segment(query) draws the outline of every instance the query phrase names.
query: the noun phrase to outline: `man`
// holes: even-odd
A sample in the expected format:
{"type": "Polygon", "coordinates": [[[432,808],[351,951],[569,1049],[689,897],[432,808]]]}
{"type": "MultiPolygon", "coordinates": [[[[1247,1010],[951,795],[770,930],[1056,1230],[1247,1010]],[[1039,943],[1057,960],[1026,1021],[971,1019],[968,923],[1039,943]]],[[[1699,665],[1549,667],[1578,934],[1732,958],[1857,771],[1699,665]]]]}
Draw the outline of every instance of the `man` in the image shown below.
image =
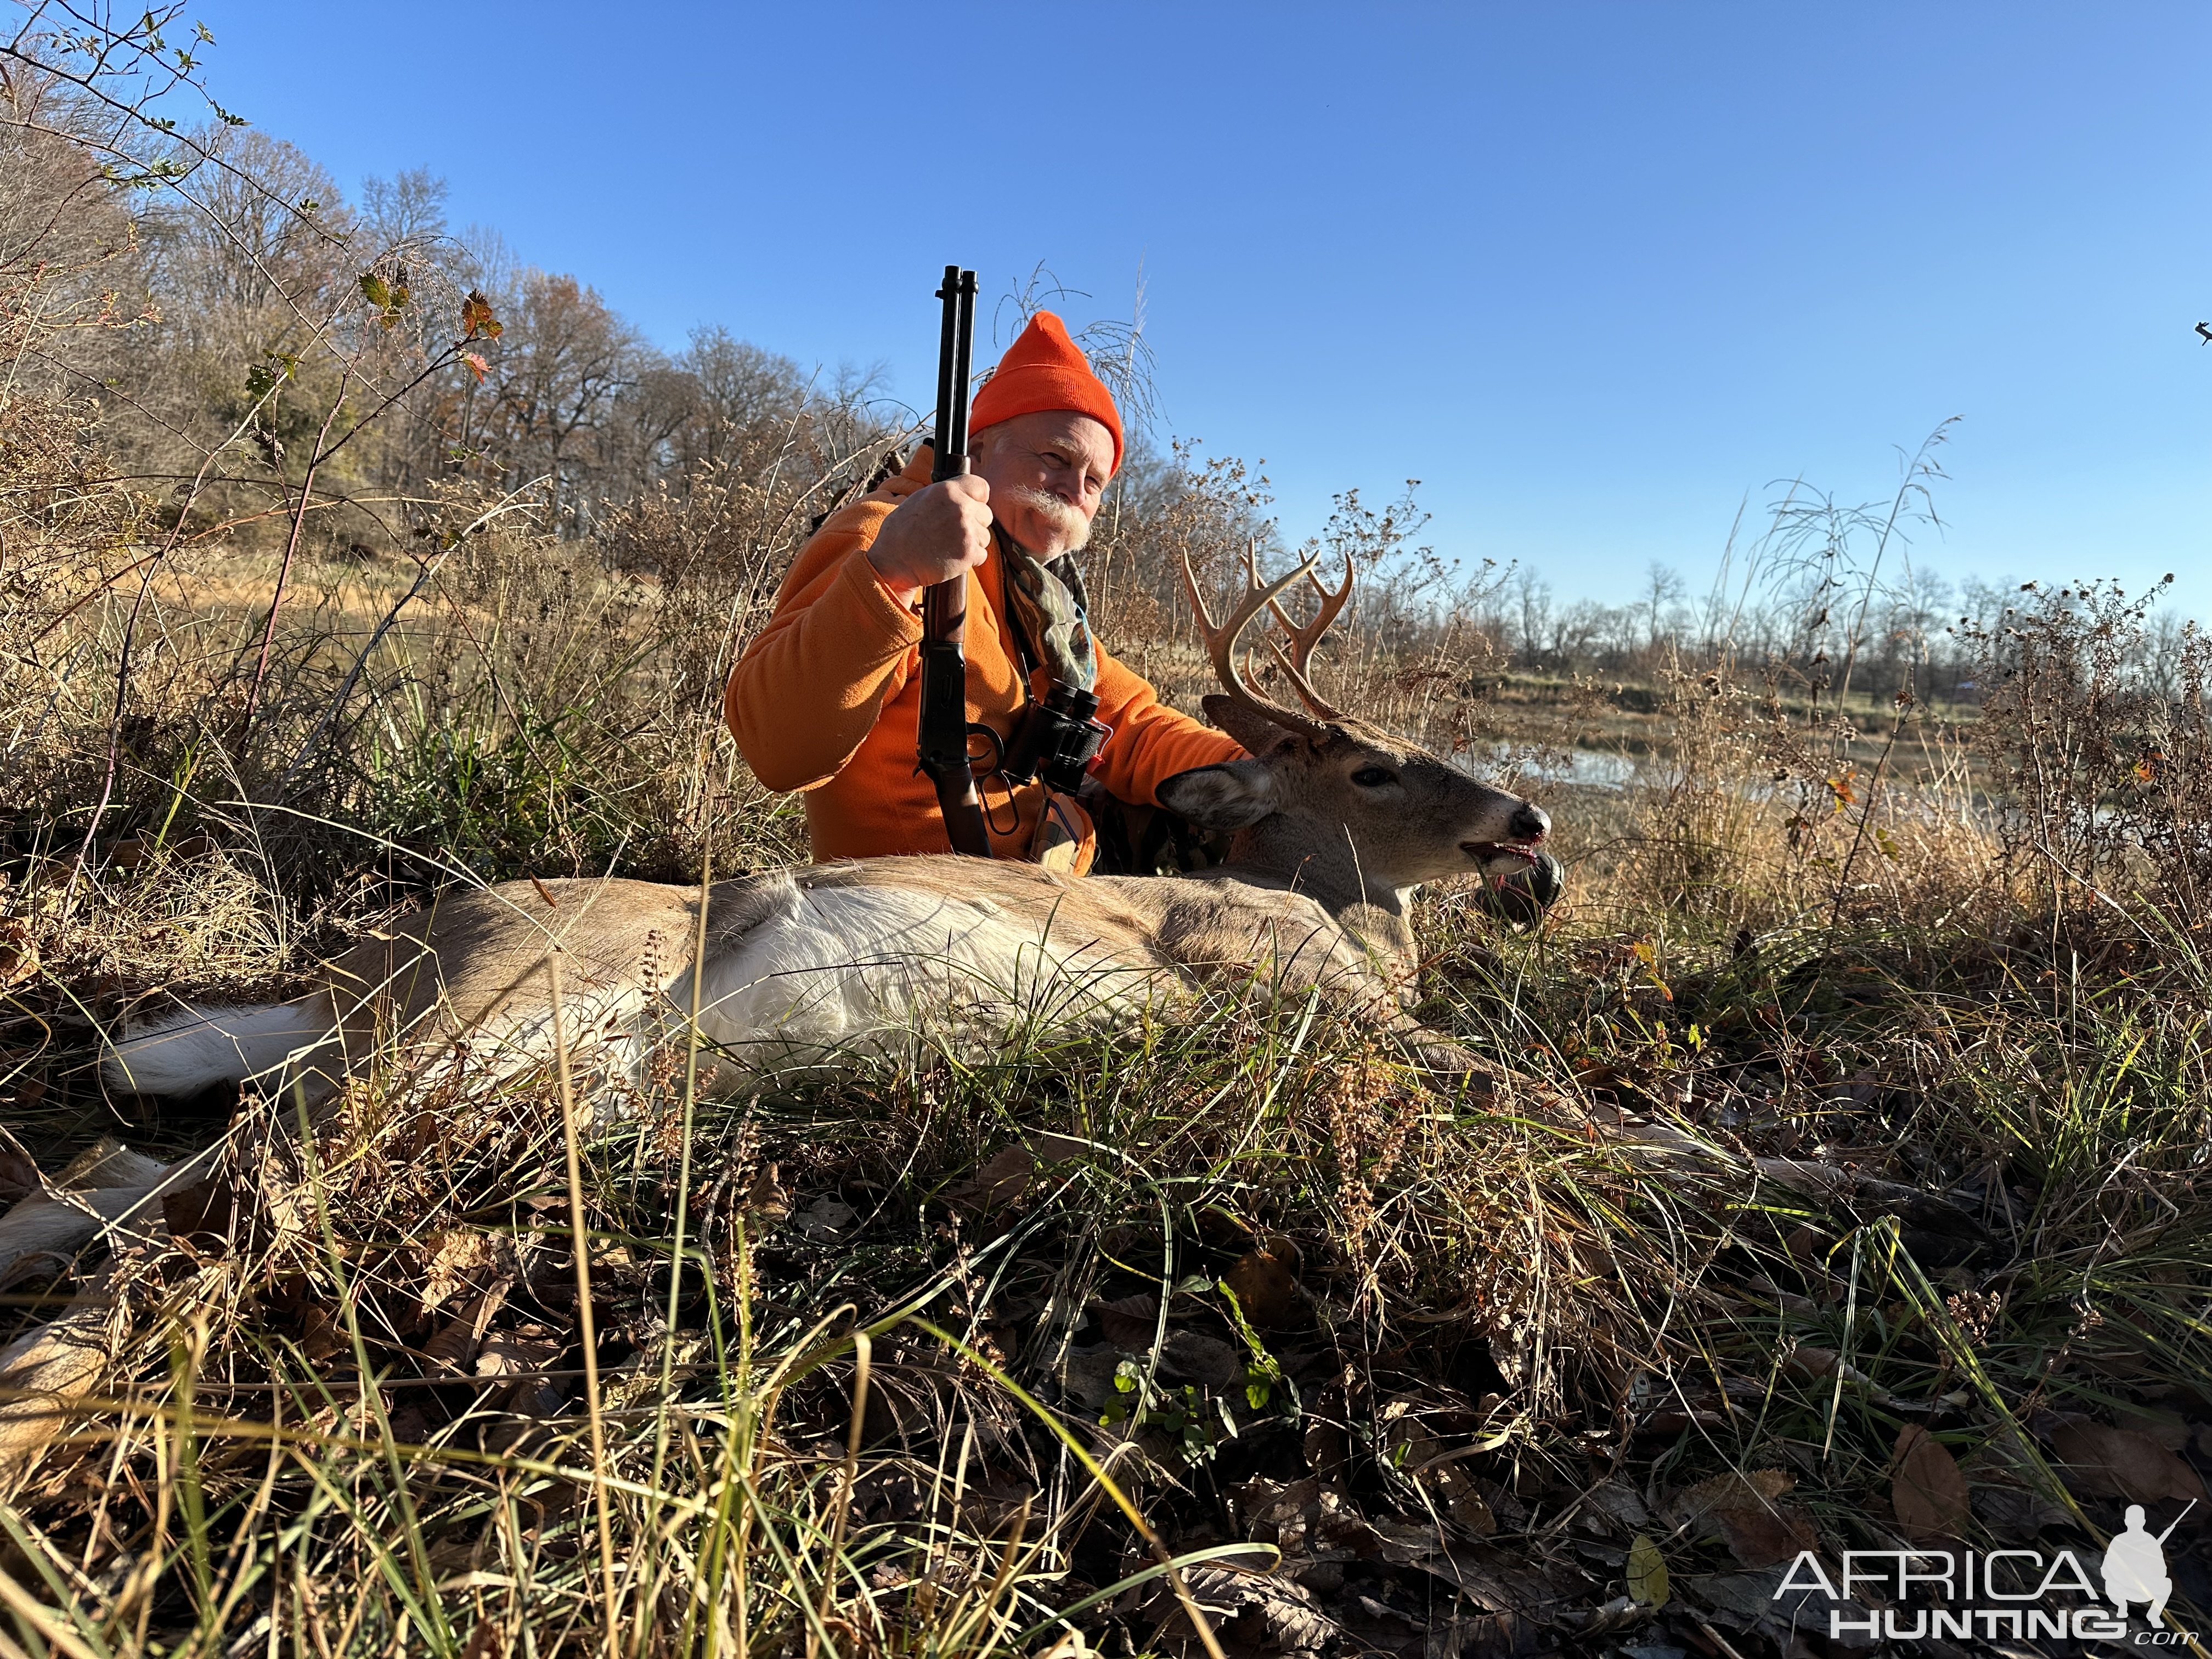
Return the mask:
{"type": "MultiPolygon", "coordinates": [[[[1091,641],[1075,561],[1123,452],[1123,429],[1111,396],[1053,313],[1038,312],[972,402],[970,475],[932,484],[927,447],[897,477],[829,518],[800,552],[781,588],[773,617],[738,663],[726,688],[725,716],[749,765],[769,788],[805,792],[809,832],[817,860],[946,851],[949,844],[933,784],[915,769],[922,592],[933,583],[965,579],[968,716],[1007,738],[1028,702],[1042,698],[1053,678],[1085,685],[1100,699],[1097,718],[1113,730],[1092,769],[1109,793],[1132,805],[1155,805],[1157,786],[1178,772],[1241,757],[1236,741],[1159,702],[1152,687],[1091,641]]],[[[1090,866],[1093,837],[1081,811],[1036,782],[1010,787],[1002,777],[978,775],[994,856],[1037,859],[1080,873],[1090,866]]]]}

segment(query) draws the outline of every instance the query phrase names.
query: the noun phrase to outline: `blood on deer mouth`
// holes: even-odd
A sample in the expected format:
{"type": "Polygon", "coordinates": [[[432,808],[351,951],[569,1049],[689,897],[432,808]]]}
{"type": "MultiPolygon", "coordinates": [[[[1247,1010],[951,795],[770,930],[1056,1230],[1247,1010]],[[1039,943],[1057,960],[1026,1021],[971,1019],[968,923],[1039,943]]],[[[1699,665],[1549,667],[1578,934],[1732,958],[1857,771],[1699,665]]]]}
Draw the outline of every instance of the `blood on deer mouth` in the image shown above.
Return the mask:
{"type": "Polygon", "coordinates": [[[1541,843],[1540,839],[1529,842],[1461,842],[1461,848],[1476,864],[1486,866],[1498,858],[1514,858],[1530,866],[1535,866],[1537,856],[1536,848],[1541,843]]]}

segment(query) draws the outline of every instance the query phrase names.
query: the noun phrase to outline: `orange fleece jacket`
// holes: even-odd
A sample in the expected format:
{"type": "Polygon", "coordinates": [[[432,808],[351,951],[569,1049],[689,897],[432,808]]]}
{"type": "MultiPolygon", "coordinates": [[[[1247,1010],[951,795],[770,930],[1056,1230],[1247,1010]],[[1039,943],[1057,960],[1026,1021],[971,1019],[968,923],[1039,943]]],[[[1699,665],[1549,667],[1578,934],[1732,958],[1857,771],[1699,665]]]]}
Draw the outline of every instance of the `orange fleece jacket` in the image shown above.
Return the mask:
{"type": "MultiPolygon", "coordinates": [[[[802,550],[781,586],[773,617],[736,665],[726,688],[725,717],[749,765],[769,789],[805,791],[809,831],[817,860],[949,850],[933,785],[915,769],[921,617],[898,602],[878,580],[865,553],[897,501],[927,484],[931,457],[926,446],[902,474],[828,519],[802,550]]],[[[1094,769],[1109,793],[1133,804],[1155,805],[1157,786],[1176,773],[1242,756],[1236,741],[1159,702],[1152,688],[1099,648],[1097,717],[1114,729],[1094,769]]],[[[969,575],[965,642],[969,716],[1006,735],[1023,702],[1018,659],[1001,603],[1003,574],[995,553],[969,575]]],[[[979,779],[995,854],[1025,857],[1042,802],[1042,786],[1032,782],[1008,794],[1001,781],[979,779]]],[[[1032,692],[1042,697],[1048,681],[1040,672],[1032,692]]]]}

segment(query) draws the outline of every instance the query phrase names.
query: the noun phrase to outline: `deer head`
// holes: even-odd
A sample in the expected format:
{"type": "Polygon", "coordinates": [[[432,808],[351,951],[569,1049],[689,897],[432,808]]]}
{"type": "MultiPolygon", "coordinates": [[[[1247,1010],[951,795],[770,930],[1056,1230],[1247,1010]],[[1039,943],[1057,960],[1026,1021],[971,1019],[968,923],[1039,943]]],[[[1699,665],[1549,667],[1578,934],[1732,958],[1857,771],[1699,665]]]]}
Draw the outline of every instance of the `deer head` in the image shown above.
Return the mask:
{"type": "Polygon", "coordinates": [[[1456,875],[1504,876],[1530,869],[1550,825],[1545,812],[1528,802],[1479,781],[1431,751],[1335,709],[1314,689],[1312,653],[1351,597],[1354,574],[1347,555],[1344,582],[1332,592],[1315,576],[1313,559],[1273,582],[1261,582],[1248,547],[1243,596],[1231,615],[1218,626],[1208,613],[1187,555],[1182,564],[1185,586],[1223,693],[1203,699],[1208,719],[1245,746],[1249,757],[1178,774],[1158,787],[1161,803],[1199,825],[1235,833],[1234,862],[1297,881],[1325,902],[1388,902],[1419,884],[1456,875]],[[1305,712],[1285,707],[1260,690],[1237,660],[1240,637],[1262,611],[1270,611],[1289,638],[1290,650],[1268,641],[1305,712]],[[1286,588],[1309,582],[1320,600],[1313,621],[1295,624],[1279,603],[1286,588]]]}

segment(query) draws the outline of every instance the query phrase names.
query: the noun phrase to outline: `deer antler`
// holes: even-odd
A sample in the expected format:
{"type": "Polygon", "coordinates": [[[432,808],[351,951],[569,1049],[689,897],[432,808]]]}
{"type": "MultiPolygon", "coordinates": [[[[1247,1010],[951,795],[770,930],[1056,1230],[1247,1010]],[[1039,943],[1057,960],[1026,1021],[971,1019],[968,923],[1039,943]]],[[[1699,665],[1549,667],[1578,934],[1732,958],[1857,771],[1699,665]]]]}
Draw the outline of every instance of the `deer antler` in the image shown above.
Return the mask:
{"type": "MultiPolygon", "coordinates": [[[[1324,720],[1340,720],[1345,716],[1317,693],[1310,681],[1311,653],[1346,606],[1352,592],[1356,574],[1350,550],[1346,550],[1344,583],[1333,592],[1314,574],[1312,560],[1304,567],[1305,578],[1320,599],[1320,606],[1313,621],[1303,628],[1294,624],[1277,599],[1268,602],[1274,618],[1291,641],[1291,649],[1287,654],[1271,640],[1270,647],[1288,674],[1295,691],[1315,715],[1324,720]]],[[[1252,556],[1248,547],[1248,566],[1252,556]]]]}
{"type": "Polygon", "coordinates": [[[1237,669],[1235,657],[1238,639],[1256,615],[1271,605],[1285,588],[1312,573],[1312,560],[1271,583],[1261,583],[1253,565],[1253,553],[1248,546],[1246,591],[1232,613],[1221,624],[1215,624],[1207,611],[1187,551],[1181,560],[1186,591],[1218,682],[1235,701],[1273,723],[1318,742],[1329,736],[1326,726],[1275,702],[1257,691],[1237,669]]]}

